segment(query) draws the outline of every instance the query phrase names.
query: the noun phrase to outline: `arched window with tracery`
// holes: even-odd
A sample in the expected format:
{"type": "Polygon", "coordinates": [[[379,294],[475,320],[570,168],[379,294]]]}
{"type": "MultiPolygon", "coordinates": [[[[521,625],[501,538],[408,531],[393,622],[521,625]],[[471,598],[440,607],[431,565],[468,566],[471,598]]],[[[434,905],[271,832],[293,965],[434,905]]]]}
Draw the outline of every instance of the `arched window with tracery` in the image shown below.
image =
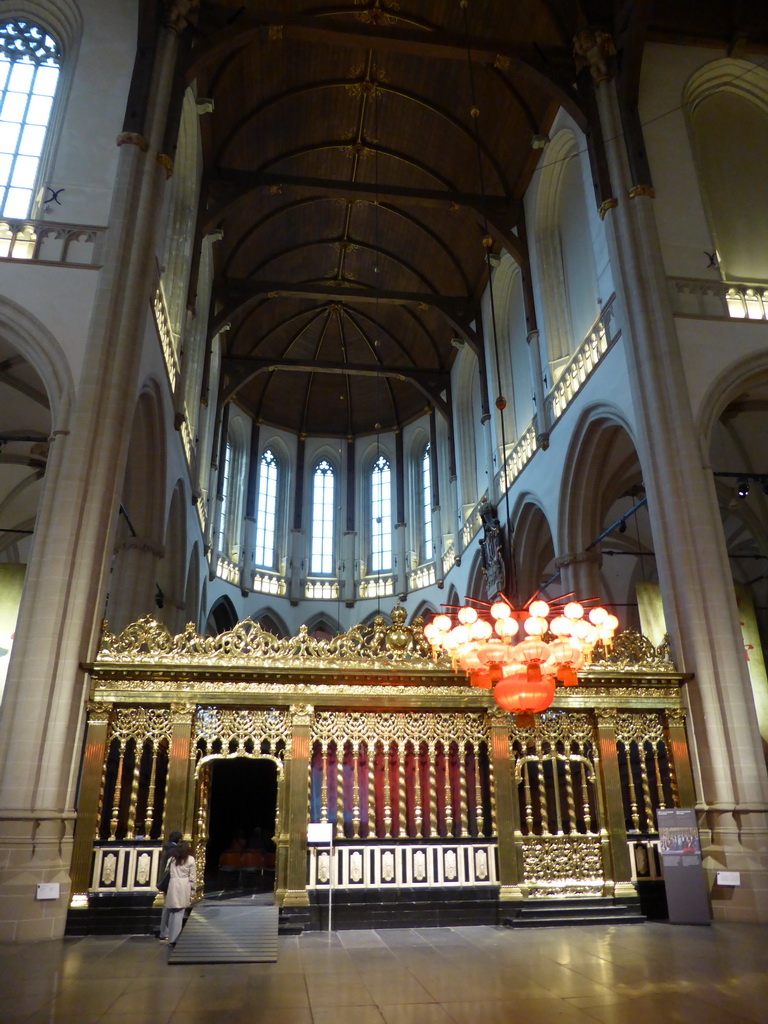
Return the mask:
{"type": "Polygon", "coordinates": [[[257,498],[255,550],[254,560],[257,567],[271,569],[275,568],[276,542],[276,520],[279,473],[279,463],[272,449],[266,449],[260,459],[257,498]]]}
{"type": "Polygon", "coordinates": [[[423,450],[421,462],[421,523],[422,527],[421,562],[425,563],[433,560],[434,556],[432,512],[431,447],[428,442],[423,450]]]}
{"type": "Polygon", "coordinates": [[[310,563],[310,573],[317,575],[329,575],[334,572],[333,558],[335,507],[335,475],[333,467],[327,460],[323,459],[316,464],[313,475],[312,500],[312,517],[310,563]]]}
{"type": "Polygon", "coordinates": [[[379,455],[374,464],[371,475],[371,572],[376,573],[389,572],[392,568],[392,530],[391,473],[390,463],[383,455],[379,455]]]}
{"type": "Polygon", "coordinates": [[[42,159],[61,67],[61,55],[58,43],[42,28],[27,21],[11,19],[0,23],[0,216],[24,219],[29,216],[39,184],[42,159]]]}

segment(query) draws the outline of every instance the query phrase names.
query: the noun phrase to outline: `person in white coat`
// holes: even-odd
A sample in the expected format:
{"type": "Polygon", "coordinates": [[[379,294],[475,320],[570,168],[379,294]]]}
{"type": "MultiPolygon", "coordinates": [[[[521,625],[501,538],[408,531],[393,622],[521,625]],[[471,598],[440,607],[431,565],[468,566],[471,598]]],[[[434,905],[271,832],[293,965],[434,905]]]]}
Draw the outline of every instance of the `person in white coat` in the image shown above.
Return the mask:
{"type": "Polygon", "coordinates": [[[168,941],[170,946],[174,946],[181,931],[184,918],[184,910],[192,903],[192,896],[196,875],[196,867],[195,860],[191,853],[190,843],[184,841],[177,844],[169,857],[170,871],[170,877],[164,905],[169,911],[168,941]]]}

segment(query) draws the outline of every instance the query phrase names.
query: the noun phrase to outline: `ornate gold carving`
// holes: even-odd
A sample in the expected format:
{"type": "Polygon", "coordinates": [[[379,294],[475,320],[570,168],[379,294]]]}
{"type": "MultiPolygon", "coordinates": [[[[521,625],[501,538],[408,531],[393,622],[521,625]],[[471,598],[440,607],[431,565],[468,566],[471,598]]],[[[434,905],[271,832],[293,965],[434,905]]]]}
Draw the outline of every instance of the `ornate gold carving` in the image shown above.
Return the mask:
{"type": "Polygon", "coordinates": [[[520,728],[512,721],[510,729],[510,743],[519,742],[524,745],[529,744],[539,745],[544,742],[554,745],[559,741],[567,746],[575,742],[581,745],[593,742],[594,732],[591,717],[585,713],[576,713],[557,710],[549,710],[539,714],[532,728],[520,728]]]}
{"type": "Polygon", "coordinates": [[[569,835],[548,837],[530,836],[519,837],[522,846],[524,879],[529,896],[562,896],[596,894],[602,893],[603,879],[603,869],[599,836],[569,835]]]}
{"type": "Polygon", "coordinates": [[[634,740],[641,747],[646,741],[655,744],[664,740],[664,734],[663,723],[660,715],[655,713],[621,713],[617,715],[615,728],[617,740],[629,745],[634,740]]]}
{"type": "Polygon", "coordinates": [[[588,66],[594,84],[598,85],[612,77],[609,67],[609,60],[617,53],[611,34],[600,29],[595,29],[587,27],[578,32],[574,38],[573,53],[577,71],[588,66]]]}
{"type": "Polygon", "coordinates": [[[488,732],[485,715],[477,712],[445,713],[381,713],[318,711],[313,720],[312,741],[326,745],[333,740],[340,744],[348,741],[354,745],[366,743],[370,751],[378,741],[387,747],[394,742],[402,750],[408,741],[433,743],[448,736],[457,742],[460,748],[467,743],[477,744],[488,741],[488,732]]]}
{"type": "Polygon", "coordinates": [[[654,199],[655,197],[655,190],[652,186],[645,184],[647,185],[635,185],[630,189],[628,194],[630,199],[638,197],[644,197],[654,199]]]}
{"type": "Polygon", "coordinates": [[[268,29],[268,37],[269,41],[279,41],[283,39],[284,35],[284,25],[270,25],[268,29]]]}
{"type": "Polygon", "coordinates": [[[123,708],[117,710],[112,728],[111,736],[125,742],[132,738],[139,745],[149,738],[156,742],[162,739],[170,739],[171,729],[171,715],[169,711],[164,709],[130,708],[123,708]]]}
{"type": "Polygon", "coordinates": [[[140,149],[141,152],[147,152],[149,144],[146,138],[138,132],[121,132],[116,139],[116,144],[119,148],[125,145],[133,145],[140,149]]]}
{"type": "Polygon", "coordinates": [[[598,210],[598,213],[601,220],[603,221],[608,211],[618,207],[618,200],[612,196],[602,201],[598,210]]]}
{"type": "Polygon", "coordinates": [[[209,750],[217,740],[221,742],[222,750],[228,752],[233,746],[236,753],[244,753],[249,739],[253,744],[254,751],[258,753],[265,742],[269,744],[270,751],[274,753],[279,742],[284,741],[287,750],[290,746],[290,729],[286,712],[278,709],[252,709],[246,710],[222,708],[200,708],[197,713],[195,725],[195,740],[204,740],[209,750]]]}
{"type": "Polygon", "coordinates": [[[405,609],[397,606],[392,613],[392,625],[388,626],[381,615],[376,618],[372,627],[358,626],[331,640],[318,640],[309,635],[305,626],[301,626],[298,636],[280,640],[250,620],[239,623],[231,630],[214,637],[201,637],[190,622],[183,633],[172,636],[166,628],[148,616],[129,626],[117,636],[107,631],[103,634],[96,667],[120,664],[127,665],[224,666],[297,668],[306,670],[318,668],[345,669],[387,667],[404,664],[422,671],[446,672],[448,661],[434,662],[420,622],[405,626],[405,609]]]}
{"type": "Polygon", "coordinates": [[[511,67],[511,57],[497,53],[494,60],[493,67],[503,71],[508,71],[511,67]]]}
{"type": "Polygon", "coordinates": [[[374,0],[370,2],[366,0],[354,0],[355,6],[365,6],[366,10],[355,12],[354,17],[361,22],[376,25],[396,25],[398,18],[390,12],[399,10],[399,4],[393,0],[374,0]]]}
{"type": "Polygon", "coordinates": [[[630,629],[618,635],[609,649],[597,647],[593,653],[592,663],[586,674],[593,675],[596,670],[609,669],[617,669],[623,672],[634,672],[675,673],[676,669],[671,660],[668,641],[666,640],[656,648],[649,639],[636,631],[630,629]]]}
{"type": "Polygon", "coordinates": [[[674,725],[677,726],[684,726],[686,721],[686,711],[682,708],[676,708],[674,709],[667,709],[666,714],[667,720],[670,726],[674,725]]]}

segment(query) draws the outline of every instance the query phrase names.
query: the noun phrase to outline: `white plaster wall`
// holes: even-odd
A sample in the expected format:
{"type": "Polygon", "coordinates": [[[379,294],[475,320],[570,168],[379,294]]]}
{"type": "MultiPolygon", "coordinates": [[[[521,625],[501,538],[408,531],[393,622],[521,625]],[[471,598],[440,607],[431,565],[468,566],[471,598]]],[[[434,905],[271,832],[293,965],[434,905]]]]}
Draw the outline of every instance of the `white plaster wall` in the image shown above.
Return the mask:
{"type": "Polygon", "coordinates": [[[705,252],[714,250],[714,244],[704,209],[683,107],[683,91],[690,76],[701,67],[727,55],[714,49],[679,47],[658,43],[646,45],[642,69],[639,110],[656,197],[653,205],[665,269],[667,275],[720,280],[719,272],[708,267],[705,252]]]}
{"type": "Polygon", "coordinates": [[[710,394],[718,378],[726,377],[732,369],[741,364],[756,363],[759,357],[765,362],[768,345],[768,324],[760,321],[724,321],[679,317],[675,318],[679,338],[694,421],[702,425],[710,414],[710,394]]]}
{"type": "Polygon", "coordinates": [[[60,197],[61,206],[55,205],[44,218],[69,223],[105,225],[108,219],[118,154],[115,140],[122,129],[126,100],[132,72],[134,47],[124,43],[137,37],[136,5],[119,0],[79,0],[84,29],[76,54],[74,71],[47,183],[57,189],[66,189],[60,197]]]}
{"type": "Polygon", "coordinates": [[[2,292],[30,312],[46,326],[59,343],[68,360],[72,377],[76,383],[80,379],[91,311],[98,280],[98,271],[50,266],[23,261],[7,261],[2,264],[2,292]]]}

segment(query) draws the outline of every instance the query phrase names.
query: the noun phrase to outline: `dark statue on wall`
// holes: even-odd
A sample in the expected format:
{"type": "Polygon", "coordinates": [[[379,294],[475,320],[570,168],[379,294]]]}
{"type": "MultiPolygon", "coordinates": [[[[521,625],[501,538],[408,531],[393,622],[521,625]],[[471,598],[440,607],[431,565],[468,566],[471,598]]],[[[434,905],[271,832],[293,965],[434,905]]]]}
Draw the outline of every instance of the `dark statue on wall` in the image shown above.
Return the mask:
{"type": "Polygon", "coordinates": [[[485,505],[480,511],[483,527],[483,536],[480,541],[480,547],[482,559],[482,570],[485,576],[488,600],[492,601],[503,592],[506,581],[506,573],[502,545],[501,527],[497,515],[497,510],[495,506],[485,505]]]}

